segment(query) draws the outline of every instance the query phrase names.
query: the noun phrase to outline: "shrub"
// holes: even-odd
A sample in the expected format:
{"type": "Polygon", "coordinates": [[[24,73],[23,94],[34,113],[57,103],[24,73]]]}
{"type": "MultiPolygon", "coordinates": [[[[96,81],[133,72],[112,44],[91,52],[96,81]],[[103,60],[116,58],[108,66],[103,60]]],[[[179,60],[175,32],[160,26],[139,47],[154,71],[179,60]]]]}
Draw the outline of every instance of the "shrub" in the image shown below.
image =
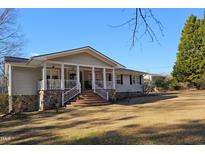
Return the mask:
{"type": "Polygon", "coordinates": [[[8,95],[4,94],[0,94],[0,113],[7,113],[8,111],[8,95]]]}
{"type": "Polygon", "coordinates": [[[154,84],[158,90],[168,90],[169,88],[169,84],[167,79],[163,77],[157,77],[154,82],[154,84]]]}
{"type": "Polygon", "coordinates": [[[168,80],[169,89],[172,90],[180,90],[181,88],[180,83],[175,79],[173,78],[168,80]]]}
{"type": "Polygon", "coordinates": [[[144,84],[144,94],[149,94],[149,93],[154,91],[154,86],[151,82],[147,81],[145,81],[144,84]]]}
{"type": "Polygon", "coordinates": [[[199,79],[198,78],[197,86],[198,84],[197,88],[200,89],[205,89],[205,75],[201,75],[199,79]]]}

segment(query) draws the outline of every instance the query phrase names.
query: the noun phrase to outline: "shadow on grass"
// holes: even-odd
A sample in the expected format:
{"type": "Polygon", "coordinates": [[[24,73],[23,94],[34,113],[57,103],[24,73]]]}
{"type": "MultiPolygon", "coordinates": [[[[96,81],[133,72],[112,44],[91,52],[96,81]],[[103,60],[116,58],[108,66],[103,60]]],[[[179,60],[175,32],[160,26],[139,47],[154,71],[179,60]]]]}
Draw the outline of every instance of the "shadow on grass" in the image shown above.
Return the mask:
{"type": "Polygon", "coordinates": [[[168,127],[153,127],[141,128],[138,130],[138,126],[132,126],[130,127],[124,126],[129,130],[125,131],[123,127],[121,130],[111,131],[107,132],[103,134],[93,134],[88,137],[83,138],[76,140],[71,141],[70,144],[80,144],[90,145],[88,144],[95,145],[120,145],[124,144],[125,145],[129,144],[133,145],[138,144],[147,144],[168,145],[180,145],[197,144],[197,145],[201,144],[205,144],[205,121],[187,121],[186,123],[179,125],[171,125],[168,127]],[[136,128],[136,131],[133,129],[136,128]]]}
{"type": "Polygon", "coordinates": [[[161,94],[153,95],[151,93],[151,95],[139,97],[130,98],[117,101],[116,104],[125,105],[132,105],[139,104],[154,103],[162,100],[166,100],[173,99],[178,97],[177,94],[179,93],[159,93],[161,94]]]}
{"type": "MultiPolygon", "coordinates": [[[[67,123],[62,123],[58,125],[46,125],[40,126],[38,125],[30,126],[29,123],[25,124],[26,120],[24,123],[25,126],[18,129],[10,129],[15,126],[8,125],[9,129],[4,129],[4,131],[0,131],[0,138],[7,137],[5,136],[11,137],[15,137],[7,141],[0,143],[3,144],[78,144],[82,144],[89,145],[87,144],[102,145],[107,145],[112,144],[110,145],[132,144],[132,145],[137,144],[169,144],[173,145],[178,144],[205,144],[205,120],[196,120],[192,121],[186,120],[181,121],[183,124],[173,125],[163,126],[163,125],[155,127],[156,126],[150,127],[142,127],[137,124],[128,124],[116,129],[117,130],[107,131],[103,133],[98,132],[94,132],[90,134],[86,137],[77,138],[73,139],[68,137],[66,138],[57,135],[55,131],[58,130],[64,129],[69,131],[69,128],[75,128],[79,127],[81,129],[86,129],[84,126],[90,125],[90,127],[94,126],[100,122],[103,124],[103,119],[89,119],[91,120],[74,121],[67,123]]],[[[109,121],[106,118],[104,122],[106,125],[109,121]]],[[[128,118],[122,118],[116,120],[125,120],[128,118]]],[[[100,124],[99,127],[100,130],[100,124]]]]}

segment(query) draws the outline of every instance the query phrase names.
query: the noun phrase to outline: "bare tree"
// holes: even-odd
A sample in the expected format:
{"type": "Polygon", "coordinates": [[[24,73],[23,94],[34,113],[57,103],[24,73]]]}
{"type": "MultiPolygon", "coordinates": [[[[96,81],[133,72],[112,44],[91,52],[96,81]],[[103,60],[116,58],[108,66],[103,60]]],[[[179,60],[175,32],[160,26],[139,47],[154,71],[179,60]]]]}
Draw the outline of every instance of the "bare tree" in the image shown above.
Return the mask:
{"type": "Polygon", "coordinates": [[[119,25],[112,26],[110,26],[115,28],[124,26],[128,25],[131,31],[131,48],[135,46],[135,42],[145,36],[148,36],[151,42],[153,42],[155,41],[159,43],[159,41],[154,29],[152,25],[151,27],[151,23],[154,22],[158,28],[162,36],[164,36],[163,31],[163,26],[161,22],[156,18],[151,9],[147,8],[148,9],[136,8],[134,12],[134,15],[130,19],[119,25]]]}
{"type": "Polygon", "coordinates": [[[22,48],[24,44],[24,37],[21,33],[20,35],[20,29],[16,22],[16,10],[14,9],[0,9],[0,76],[3,72],[3,68],[4,56],[12,56],[17,55],[22,48]]]}

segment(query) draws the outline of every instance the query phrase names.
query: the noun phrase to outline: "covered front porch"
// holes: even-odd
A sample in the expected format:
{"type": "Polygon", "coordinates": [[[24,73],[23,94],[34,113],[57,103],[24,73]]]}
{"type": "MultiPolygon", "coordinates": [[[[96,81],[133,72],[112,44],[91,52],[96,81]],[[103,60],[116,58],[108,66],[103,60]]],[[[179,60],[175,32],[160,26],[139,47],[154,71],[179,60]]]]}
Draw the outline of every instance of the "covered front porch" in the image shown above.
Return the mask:
{"type": "MultiPolygon", "coordinates": [[[[67,102],[82,92],[86,90],[93,90],[93,92],[97,94],[106,100],[109,100],[109,95],[108,91],[111,90],[115,89],[115,72],[114,68],[110,67],[102,67],[94,66],[82,65],[65,63],[57,62],[45,62],[43,65],[42,70],[42,74],[41,72],[42,79],[38,81],[38,90],[40,93],[44,92],[43,96],[44,96],[46,91],[54,91],[58,91],[58,95],[61,94],[62,101],[62,107],[67,102]]],[[[45,99],[40,97],[40,100],[45,100],[45,99]]],[[[49,95],[53,95],[50,92],[49,93],[49,95]]]]}
{"type": "Polygon", "coordinates": [[[114,68],[108,67],[99,67],[95,66],[79,65],[76,64],[58,63],[47,62],[43,64],[42,71],[41,76],[42,74],[42,79],[38,81],[38,90],[69,90],[76,86],[76,85],[80,85],[81,86],[81,90],[88,90],[92,89],[95,90],[96,88],[111,89],[115,89],[115,72],[114,68]]]}

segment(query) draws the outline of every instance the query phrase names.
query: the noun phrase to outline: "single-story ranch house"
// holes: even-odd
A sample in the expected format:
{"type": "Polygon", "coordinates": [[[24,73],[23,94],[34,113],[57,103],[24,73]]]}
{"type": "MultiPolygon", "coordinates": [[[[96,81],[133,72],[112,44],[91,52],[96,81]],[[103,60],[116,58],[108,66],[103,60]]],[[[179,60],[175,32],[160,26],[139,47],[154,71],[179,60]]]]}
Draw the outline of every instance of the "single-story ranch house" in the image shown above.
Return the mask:
{"type": "Polygon", "coordinates": [[[30,59],[14,57],[5,57],[5,74],[8,80],[8,92],[10,105],[9,109],[11,110],[15,99],[17,96],[29,98],[30,102],[28,105],[28,110],[43,110],[48,109],[57,104],[63,106],[72,102],[75,105],[94,105],[123,98],[127,97],[136,96],[143,92],[143,75],[147,73],[128,69],[121,64],[104,55],[91,47],[88,46],[80,48],[31,57],[30,59]]]}

